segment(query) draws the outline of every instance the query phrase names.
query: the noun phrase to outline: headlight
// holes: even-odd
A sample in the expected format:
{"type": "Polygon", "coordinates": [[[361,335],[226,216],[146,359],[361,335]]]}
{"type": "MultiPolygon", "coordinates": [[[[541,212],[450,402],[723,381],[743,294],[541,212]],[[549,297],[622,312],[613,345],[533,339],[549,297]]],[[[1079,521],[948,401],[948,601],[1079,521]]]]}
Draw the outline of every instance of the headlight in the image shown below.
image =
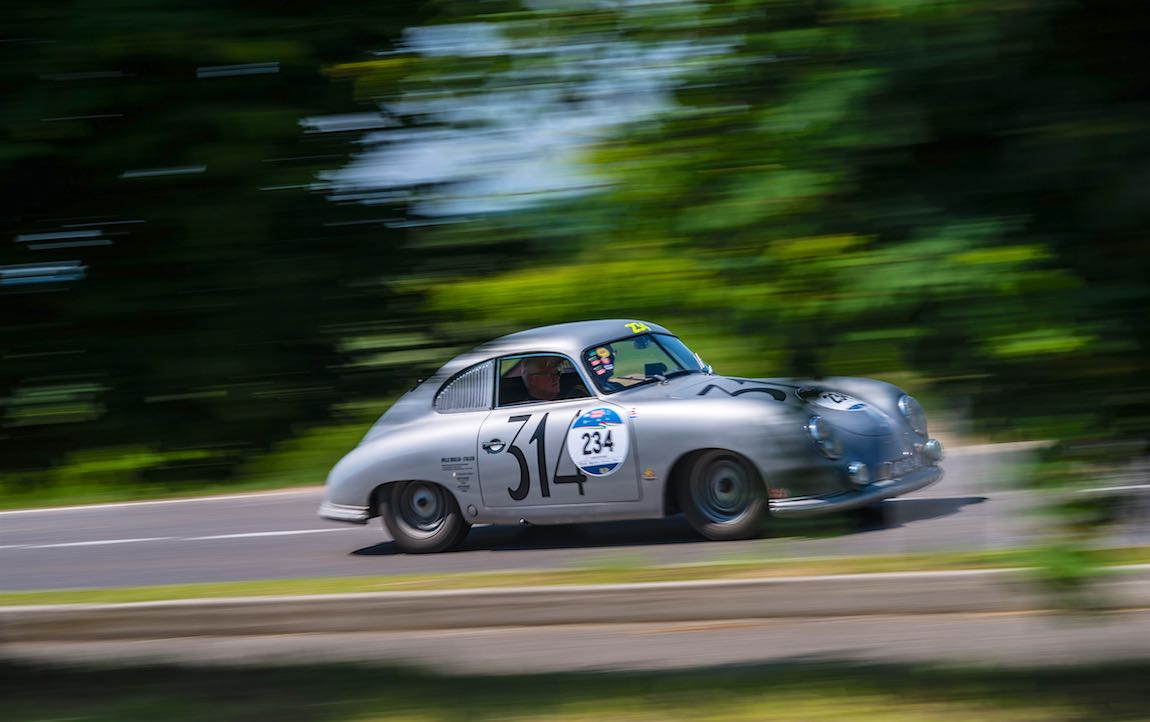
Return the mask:
{"type": "Polygon", "coordinates": [[[900,412],[914,431],[918,434],[923,436],[927,436],[927,421],[925,412],[919,403],[911,396],[903,394],[898,401],[898,408],[900,412]]]}
{"type": "Polygon", "coordinates": [[[807,431],[824,456],[831,459],[838,459],[842,454],[842,445],[832,426],[821,417],[816,415],[810,418],[806,425],[807,431]]]}

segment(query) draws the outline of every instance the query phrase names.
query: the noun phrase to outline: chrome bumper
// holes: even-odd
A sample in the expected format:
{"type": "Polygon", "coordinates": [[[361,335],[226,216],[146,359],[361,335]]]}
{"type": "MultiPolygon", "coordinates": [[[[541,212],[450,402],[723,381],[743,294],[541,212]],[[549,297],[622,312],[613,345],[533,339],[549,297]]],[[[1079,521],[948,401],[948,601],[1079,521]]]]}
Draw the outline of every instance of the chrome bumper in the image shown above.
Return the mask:
{"type": "Polygon", "coordinates": [[[369,508],[365,506],[342,505],[324,501],[319,508],[318,515],[322,518],[337,521],[359,524],[366,524],[369,519],[369,508]]]}
{"type": "Polygon", "coordinates": [[[772,516],[790,518],[804,517],[852,509],[876,503],[885,499],[916,491],[939,481],[943,476],[943,470],[937,466],[930,466],[911,473],[901,478],[878,481],[856,490],[827,497],[773,500],[769,503],[772,516]]]}

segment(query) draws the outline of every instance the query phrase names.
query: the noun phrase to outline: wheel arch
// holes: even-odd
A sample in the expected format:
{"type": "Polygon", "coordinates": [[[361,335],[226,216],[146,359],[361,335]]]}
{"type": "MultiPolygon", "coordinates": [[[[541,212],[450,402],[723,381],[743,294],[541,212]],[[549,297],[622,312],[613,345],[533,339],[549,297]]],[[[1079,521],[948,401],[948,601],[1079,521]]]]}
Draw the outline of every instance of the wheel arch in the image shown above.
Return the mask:
{"type": "Polygon", "coordinates": [[[464,506],[458,494],[448,486],[438,481],[421,478],[404,478],[400,479],[394,479],[378,482],[372,487],[368,497],[369,519],[380,516],[379,511],[379,503],[387,488],[400,483],[421,483],[435,486],[441,489],[454,499],[455,503],[463,510],[464,506]]]}

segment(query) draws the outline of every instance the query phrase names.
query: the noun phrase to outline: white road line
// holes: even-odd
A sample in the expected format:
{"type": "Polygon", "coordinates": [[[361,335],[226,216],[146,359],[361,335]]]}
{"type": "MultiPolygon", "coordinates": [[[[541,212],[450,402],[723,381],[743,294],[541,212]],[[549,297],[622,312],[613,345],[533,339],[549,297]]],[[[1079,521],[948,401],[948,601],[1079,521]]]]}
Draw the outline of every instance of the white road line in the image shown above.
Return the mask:
{"type": "Polygon", "coordinates": [[[171,541],[180,542],[265,537],[298,535],[328,532],[355,531],[353,527],[345,528],[331,528],[242,533],[191,537],[155,537],[67,542],[44,544],[20,544],[0,545],[0,550],[19,549],[28,550],[126,544],[133,543],[163,541],[171,541]]]}
{"type": "Polygon", "coordinates": [[[227,539],[280,536],[321,533],[326,532],[338,532],[352,530],[352,528],[348,528],[328,528],[301,530],[258,532],[242,533],[218,535],[182,538],[181,541],[195,541],[227,539]]]}
{"type": "Polygon", "coordinates": [[[0,511],[0,517],[9,516],[35,514],[124,508],[144,506],[181,504],[187,503],[244,500],[279,497],[284,496],[303,496],[319,494],[322,490],[321,486],[298,489],[286,490],[188,498],[98,504],[0,511]]]}
{"type": "Polygon", "coordinates": [[[33,544],[7,545],[0,548],[1,549],[36,549],[59,548],[122,544],[155,541],[161,541],[173,539],[173,537],[150,537],[148,538],[140,538],[84,541],[46,544],[33,544]]]}
{"type": "Polygon", "coordinates": [[[1134,484],[1118,486],[1079,489],[1079,493],[1088,494],[1100,494],[1131,491],[1134,492],[1150,492],[1150,484],[1134,484]]]}

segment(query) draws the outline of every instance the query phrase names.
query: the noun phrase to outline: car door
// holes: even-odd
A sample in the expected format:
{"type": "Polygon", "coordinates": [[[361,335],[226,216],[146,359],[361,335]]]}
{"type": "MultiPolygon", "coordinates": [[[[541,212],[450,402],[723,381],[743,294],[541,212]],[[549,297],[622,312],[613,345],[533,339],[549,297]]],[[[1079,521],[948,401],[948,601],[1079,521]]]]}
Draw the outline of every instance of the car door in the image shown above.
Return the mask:
{"type": "MultiPolygon", "coordinates": [[[[487,507],[541,506],[634,501],[639,499],[640,489],[632,430],[625,409],[587,394],[574,398],[544,400],[527,398],[519,400],[502,386],[516,384],[515,367],[524,357],[508,357],[500,360],[497,397],[500,402],[481,425],[477,453],[481,495],[487,507]]],[[[549,354],[567,364],[573,373],[580,374],[570,359],[549,354]]]]}

